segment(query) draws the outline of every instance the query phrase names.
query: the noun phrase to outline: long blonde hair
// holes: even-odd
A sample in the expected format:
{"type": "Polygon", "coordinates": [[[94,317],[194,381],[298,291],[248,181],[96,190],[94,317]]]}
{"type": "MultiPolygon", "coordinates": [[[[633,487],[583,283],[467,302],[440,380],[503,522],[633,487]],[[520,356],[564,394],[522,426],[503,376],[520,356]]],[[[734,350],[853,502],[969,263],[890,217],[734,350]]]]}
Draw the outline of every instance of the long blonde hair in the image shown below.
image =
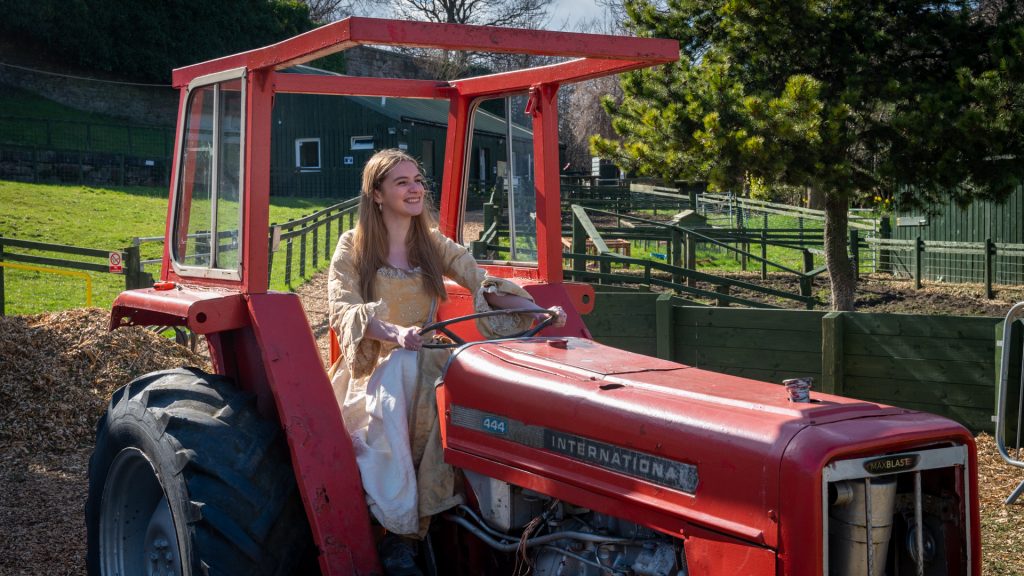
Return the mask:
{"type": "MultiPolygon", "coordinates": [[[[374,200],[374,193],[394,167],[403,162],[410,162],[423,172],[416,159],[399,149],[385,149],[374,154],[367,162],[363,170],[358,224],[355,229],[353,254],[362,298],[366,301],[375,301],[374,284],[378,269],[388,266],[388,231],[384,223],[382,212],[374,200]]],[[[446,299],[443,278],[443,265],[439,247],[432,236],[431,229],[437,226],[435,212],[428,194],[424,193],[424,210],[412,220],[410,230],[405,240],[410,265],[420,267],[424,291],[442,300],[446,299]]]]}

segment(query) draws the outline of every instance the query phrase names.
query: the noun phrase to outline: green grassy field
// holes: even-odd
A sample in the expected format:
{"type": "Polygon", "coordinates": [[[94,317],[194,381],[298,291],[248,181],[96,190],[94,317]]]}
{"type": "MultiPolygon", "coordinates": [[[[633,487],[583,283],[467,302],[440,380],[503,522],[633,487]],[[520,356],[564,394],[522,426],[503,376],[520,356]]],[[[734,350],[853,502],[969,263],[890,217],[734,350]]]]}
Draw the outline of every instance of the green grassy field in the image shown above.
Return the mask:
{"type": "MultiPolygon", "coordinates": [[[[129,246],[134,237],[163,237],[167,208],[167,190],[160,188],[96,188],[84,186],[41,185],[0,181],[0,237],[4,237],[108,250],[120,250],[129,246]]],[[[86,306],[86,280],[56,274],[7,268],[4,272],[5,310],[7,314],[28,314],[86,306]]],[[[338,200],[316,199],[274,198],[271,203],[270,220],[279,223],[298,218],[334,204],[338,200]]],[[[116,295],[125,288],[124,276],[90,272],[93,306],[109,307],[116,295]]],[[[275,253],[271,289],[284,290],[290,289],[284,283],[285,251],[275,253]]],[[[144,243],[142,259],[160,258],[162,243],[144,243]]],[[[48,253],[39,255],[103,264],[102,259],[48,253]]],[[[301,285],[304,279],[298,276],[298,250],[294,251],[292,288],[301,285]]],[[[308,247],[306,278],[315,272],[312,262],[312,249],[308,247]]],[[[325,268],[324,241],[321,235],[319,268],[325,268]]],[[[146,266],[146,271],[159,277],[159,264],[146,266]]]]}

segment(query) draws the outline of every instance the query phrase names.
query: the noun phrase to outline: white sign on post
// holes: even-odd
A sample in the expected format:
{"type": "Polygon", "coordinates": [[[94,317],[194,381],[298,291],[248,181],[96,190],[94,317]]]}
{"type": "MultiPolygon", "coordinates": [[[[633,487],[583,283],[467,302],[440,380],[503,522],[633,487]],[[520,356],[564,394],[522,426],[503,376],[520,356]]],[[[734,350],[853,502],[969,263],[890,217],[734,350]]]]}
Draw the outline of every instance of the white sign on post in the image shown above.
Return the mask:
{"type": "Polygon", "coordinates": [[[119,274],[123,272],[122,258],[120,252],[110,252],[108,258],[109,268],[109,272],[119,274]]]}

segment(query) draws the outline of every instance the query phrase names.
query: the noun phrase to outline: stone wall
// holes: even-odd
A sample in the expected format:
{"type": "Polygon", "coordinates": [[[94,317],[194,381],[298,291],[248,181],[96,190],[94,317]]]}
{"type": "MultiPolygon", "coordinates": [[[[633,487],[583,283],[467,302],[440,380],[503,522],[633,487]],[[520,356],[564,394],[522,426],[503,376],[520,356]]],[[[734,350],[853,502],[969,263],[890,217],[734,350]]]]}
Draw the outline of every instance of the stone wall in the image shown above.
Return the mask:
{"type": "Polygon", "coordinates": [[[430,73],[431,67],[426,65],[418,58],[404,53],[365,46],[358,46],[344,52],[345,57],[346,73],[353,76],[384,77],[415,79],[434,79],[430,73]]]}
{"type": "Polygon", "coordinates": [[[7,84],[39,95],[72,108],[123,118],[135,124],[173,126],[177,117],[178,92],[170,86],[145,85],[89,79],[65,75],[53,74],[0,63],[0,84],[7,84]]]}
{"type": "MultiPolygon", "coordinates": [[[[82,78],[69,75],[56,74],[0,63],[0,84],[7,84],[39,95],[72,108],[126,119],[135,124],[173,126],[176,120],[179,92],[170,86],[148,85],[82,78]]],[[[358,46],[344,52],[347,74],[357,76],[431,79],[428,67],[415,57],[398,52],[363,46],[358,46]]]]}

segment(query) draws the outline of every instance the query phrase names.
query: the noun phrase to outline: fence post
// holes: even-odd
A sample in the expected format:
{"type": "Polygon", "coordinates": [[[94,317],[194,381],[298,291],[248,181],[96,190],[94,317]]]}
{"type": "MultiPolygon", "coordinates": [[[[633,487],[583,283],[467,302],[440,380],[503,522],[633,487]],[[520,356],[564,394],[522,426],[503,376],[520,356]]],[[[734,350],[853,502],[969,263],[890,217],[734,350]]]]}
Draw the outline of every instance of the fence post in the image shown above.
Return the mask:
{"type": "Polygon", "coordinates": [[[312,257],[312,264],[315,271],[319,260],[319,231],[320,223],[315,221],[313,222],[312,239],[312,248],[313,252],[312,257]]]}
{"type": "Polygon", "coordinates": [[[271,223],[268,241],[268,266],[267,275],[269,284],[271,278],[274,256],[280,240],[280,229],[275,223],[271,223]]]}
{"type": "Polygon", "coordinates": [[[657,297],[655,305],[656,307],[656,328],[657,358],[668,360],[673,360],[674,336],[674,324],[672,298],[671,294],[667,293],[663,293],[657,297]]]}
{"type": "Polygon", "coordinates": [[[332,254],[331,247],[331,224],[334,217],[332,216],[327,217],[325,222],[324,247],[324,256],[326,261],[330,258],[332,254]]]}
{"type": "Polygon", "coordinates": [[[856,279],[860,279],[860,261],[859,238],[859,230],[852,228],[849,231],[849,247],[856,279]]]}
{"type": "MultiPolygon", "coordinates": [[[[5,295],[4,291],[5,279],[5,267],[0,266],[0,316],[5,316],[5,295]]],[[[4,245],[2,239],[0,239],[0,262],[4,262],[4,245]]]]}
{"type": "MultiPolygon", "coordinates": [[[[697,266],[696,265],[696,251],[697,243],[693,235],[689,233],[685,235],[686,263],[686,267],[687,269],[696,271],[697,266]]],[[[696,284],[696,280],[692,275],[687,277],[687,285],[693,288],[696,284]]]]}
{"type": "Polygon", "coordinates": [[[914,262],[915,266],[914,273],[914,285],[915,289],[920,289],[922,286],[922,274],[924,243],[920,235],[918,235],[915,240],[914,262]]]}
{"type": "Polygon", "coordinates": [[[737,197],[736,202],[736,228],[741,234],[742,240],[738,241],[741,251],[739,255],[739,263],[744,272],[746,272],[746,253],[751,252],[751,244],[745,239],[747,233],[743,232],[746,227],[746,218],[743,212],[743,206],[739,204],[739,200],[737,197]]]}
{"type": "Polygon", "coordinates": [[[128,247],[123,250],[124,257],[125,279],[125,289],[129,290],[146,287],[142,276],[142,270],[140,254],[140,247],[137,243],[128,247]]]}
{"type": "MultiPolygon", "coordinates": [[[[761,247],[761,276],[762,280],[767,280],[767,229],[762,229],[760,233],[761,247]]],[[[767,213],[766,216],[766,222],[767,220],[767,213]]]]}
{"type": "Polygon", "coordinates": [[[293,242],[290,237],[287,241],[286,251],[285,266],[285,276],[284,281],[286,286],[291,287],[291,273],[293,242]]]}
{"type": "Polygon", "coordinates": [[[996,248],[994,243],[991,238],[986,238],[985,243],[985,264],[984,268],[985,278],[985,293],[987,299],[994,299],[993,281],[994,271],[994,257],[996,253],[996,248]]]}
{"type": "MultiPolygon", "coordinates": [[[[682,234],[678,228],[674,227],[670,229],[671,235],[671,262],[674,267],[678,268],[682,267],[682,234]]],[[[677,272],[673,272],[672,277],[672,282],[678,284],[680,283],[680,276],[677,272]]]]}
{"type": "MultiPolygon", "coordinates": [[[[730,286],[727,284],[721,284],[714,287],[716,288],[713,290],[718,293],[726,296],[730,295],[730,286]]],[[[729,301],[721,298],[718,298],[716,302],[716,307],[729,307],[730,303],[729,301]]]]}
{"type": "Polygon", "coordinates": [[[300,235],[300,252],[299,275],[301,279],[306,277],[305,267],[306,259],[306,254],[307,234],[304,233],[300,235]]]}
{"type": "Polygon", "coordinates": [[[842,395],[845,387],[843,369],[844,347],[844,337],[843,312],[830,312],[822,317],[822,391],[831,394],[842,395]]]}
{"type": "MultiPolygon", "coordinates": [[[[572,235],[571,250],[573,254],[586,254],[586,233],[581,222],[574,212],[572,222],[572,235]]],[[[577,272],[586,272],[586,259],[581,256],[573,257],[573,270],[577,272]]],[[[580,278],[573,274],[573,280],[577,282],[580,278]]]]}

